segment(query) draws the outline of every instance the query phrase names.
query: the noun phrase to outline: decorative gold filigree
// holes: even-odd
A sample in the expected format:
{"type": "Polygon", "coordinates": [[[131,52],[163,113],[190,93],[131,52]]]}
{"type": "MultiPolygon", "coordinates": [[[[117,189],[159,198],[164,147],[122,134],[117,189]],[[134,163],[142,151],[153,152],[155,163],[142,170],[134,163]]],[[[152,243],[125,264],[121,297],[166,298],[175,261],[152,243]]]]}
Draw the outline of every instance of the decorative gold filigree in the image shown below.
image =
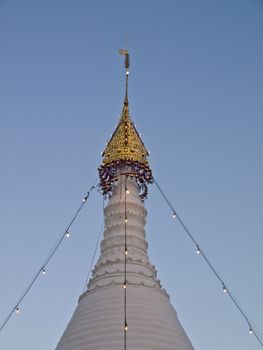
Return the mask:
{"type": "Polygon", "coordinates": [[[148,156],[148,152],[143,143],[133,123],[130,118],[129,113],[128,103],[125,103],[123,109],[122,115],[120,119],[119,123],[113,135],[107,145],[105,150],[102,155],[104,157],[103,164],[106,165],[116,161],[124,160],[125,161],[129,160],[130,161],[140,162],[142,164],[148,164],[147,158],[148,156]]]}

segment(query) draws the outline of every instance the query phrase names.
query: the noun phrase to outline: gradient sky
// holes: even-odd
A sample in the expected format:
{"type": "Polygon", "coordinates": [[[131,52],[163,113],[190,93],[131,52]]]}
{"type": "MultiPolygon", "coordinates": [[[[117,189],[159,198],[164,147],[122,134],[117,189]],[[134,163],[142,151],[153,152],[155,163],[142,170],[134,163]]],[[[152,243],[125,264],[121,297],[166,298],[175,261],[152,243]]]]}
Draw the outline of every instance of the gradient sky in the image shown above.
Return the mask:
{"type": "MultiPolygon", "coordinates": [[[[168,0],[164,1],[136,0],[116,1],[60,0],[0,0],[0,146],[1,162],[0,201],[1,223],[0,267],[0,317],[1,321],[16,301],[65,227],[86,191],[95,180],[101,159],[100,153],[118,121],[124,97],[124,79],[123,60],[116,51],[125,46],[125,37],[128,32],[131,58],[130,83],[130,112],[146,145],[151,150],[150,162],[155,176],[200,244],[227,284],[263,333],[263,281],[262,277],[263,177],[262,151],[263,147],[263,0],[168,0]]],[[[261,348],[253,336],[249,336],[247,325],[201,257],[196,255],[195,248],[171,214],[155,187],[151,185],[146,205],[149,212],[147,227],[150,256],[167,291],[183,325],[196,350],[256,350],[261,348]]],[[[21,306],[21,314],[13,316],[0,336],[0,350],[53,350],[72,314],[85,281],[102,221],[102,197],[95,191],[71,231],[71,238],[65,241],[47,269],[47,275],[40,278],[21,306]]]]}

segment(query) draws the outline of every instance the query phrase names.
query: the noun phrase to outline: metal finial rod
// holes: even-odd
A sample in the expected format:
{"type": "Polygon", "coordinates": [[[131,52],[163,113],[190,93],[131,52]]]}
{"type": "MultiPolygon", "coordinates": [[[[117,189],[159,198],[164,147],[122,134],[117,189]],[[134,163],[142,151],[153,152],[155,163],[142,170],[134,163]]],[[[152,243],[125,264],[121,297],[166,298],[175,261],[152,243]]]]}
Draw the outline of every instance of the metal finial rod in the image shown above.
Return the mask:
{"type": "Polygon", "coordinates": [[[119,49],[119,54],[125,56],[125,65],[124,63],[126,71],[127,72],[130,66],[130,58],[128,50],[124,49],[119,49]]]}
{"type": "Polygon", "coordinates": [[[125,93],[125,104],[128,104],[128,80],[129,72],[130,62],[130,58],[128,50],[120,49],[118,53],[124,56],[125,56],[125,60],[124,64],[126,71],[126,76],[125,93]]]}
{"type": "Polygon", "coordinates": [[[130,65],[130,60],[128,51],[126,49],[125,58],[125,65],[126,71],[129,69],[130,65]]]}

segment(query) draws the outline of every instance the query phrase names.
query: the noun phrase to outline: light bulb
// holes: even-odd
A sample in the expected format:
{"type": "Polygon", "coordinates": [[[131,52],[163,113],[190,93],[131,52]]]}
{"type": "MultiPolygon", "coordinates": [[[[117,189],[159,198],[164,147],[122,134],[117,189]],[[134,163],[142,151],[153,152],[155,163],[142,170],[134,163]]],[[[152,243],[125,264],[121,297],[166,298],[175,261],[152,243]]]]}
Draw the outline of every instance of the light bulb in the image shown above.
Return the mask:
{"type": "Polygon", "coordinates": [[[253,334],[253,331],[251,327],[250,326],[249,333],[249,334],[253,334]]]}
{"type": "Polygon", "coordinates": [[[19,307],[16,307],[16,314],[19,314],[20,312],[20,311],[19,307]]]}
{"type": "Polygon", "coordinates": [[[126,224],[128,221],[126,216],[125,221],[126,224]]]}
{"type": "Polygon", "coordinates": [[[125,253],[125,255],[128,255],[128,250],[126,248],[125,253]]]}
{"type": "Polygon", "coordinates": [[[200,254],[200,249],[198,245],[197,248],[197,254],[200,254]]]}
{"type": "Polygon", "coordinates": [[[128,188],[126,186],[126,194],[130,194],[130,192],[128,188]]]}
{"type": "Polygon", "coordinates": [[[174,211],[172,216],[175,220],[176,216],[176,215],[174,211]]]}
{"type": "Polygon", "coordinates": [[[124,328],[126,332],[128,329],[128,325],[129,324],[125,323],[125,328],[124,328]]]}
{"type": "Polygon", "coordinates": [[[227,291],[226,287],[224,285],[223,288],[224,293],[228,292],[227,291]]]}
{"type": "Polygon", "coordinates": [[[85,203],[86,201],[86,197],[82,199],[82,202],[85,203]]]}
{"type": "Polygon", "coordinates": [[[44,267],[42,270],[42,274],[45,275],[46,273],[46,271],[44,267]]]}
{"type": "Polygon", "coordinates": [[[70,233],[67,231],[66,230],[66,234],[65,234],[68,239],[70,237],[70,233]]]}

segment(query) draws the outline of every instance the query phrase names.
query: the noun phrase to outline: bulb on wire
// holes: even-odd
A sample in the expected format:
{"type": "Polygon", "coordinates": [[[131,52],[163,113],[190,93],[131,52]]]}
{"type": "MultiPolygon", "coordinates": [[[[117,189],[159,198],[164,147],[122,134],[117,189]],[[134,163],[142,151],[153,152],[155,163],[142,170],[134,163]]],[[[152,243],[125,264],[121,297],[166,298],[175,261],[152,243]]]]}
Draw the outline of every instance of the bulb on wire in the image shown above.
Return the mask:
{"type": "Polygon", "coordinates": [[[172,216],[175,220],[176,216],[175,212],[173,212],[172,216]]]}
{"type": "Polygon", "coordinates": [[[125,219],[125,223],[129,222],[128,221],[126,216],[125,219]]]}
{"type": "Polygon", "coordinates": [[[197,254],[200,254],[200,249],[198,245],[197,248],[197,254]]]}
{"type": "Polygon", "coordinates": [[[128,188],[127,187],[125,188],[126,194],[130,194],[130,192],[128,188]]]}
{"type": "Polygon", "coordinates": [[[251,327],[250,326],[249,333],[249,334],[253,334],[253,331],[251,327]]]}
{"type": "Polygon", "coordinates": [[[15,310],[16,314],[18,314],[20,313],[20,311],[19,307],[16,307],[16,312],[15,310]]]}
{"type": "Polygon", "coordinates": [[[223,287],[223,292],[226,293],[227,291],[227,289],[224,285],[223,287]]]}
{"type": "Polygon", "coordinates": [[[126,332],[128,329],[128,325],[129,324],[125,323],[125,328],[124,328],[126,332]]]}
{"type": "Polygon", "coordinates": [[[42,270],[42,274],[45,275],[46,275],[46,271],[44,267],[42,270]]]}
{"type": "Polygon", "coordinates": [[[128,251],[129,250],[125,249],[125,255],[128,255],[128,251]]]}
{"type": "Polygon", "coordinates": [[[67,230],[65,234],[68,239],[70,236],[69,230],[68,232],[67,230]]]}

